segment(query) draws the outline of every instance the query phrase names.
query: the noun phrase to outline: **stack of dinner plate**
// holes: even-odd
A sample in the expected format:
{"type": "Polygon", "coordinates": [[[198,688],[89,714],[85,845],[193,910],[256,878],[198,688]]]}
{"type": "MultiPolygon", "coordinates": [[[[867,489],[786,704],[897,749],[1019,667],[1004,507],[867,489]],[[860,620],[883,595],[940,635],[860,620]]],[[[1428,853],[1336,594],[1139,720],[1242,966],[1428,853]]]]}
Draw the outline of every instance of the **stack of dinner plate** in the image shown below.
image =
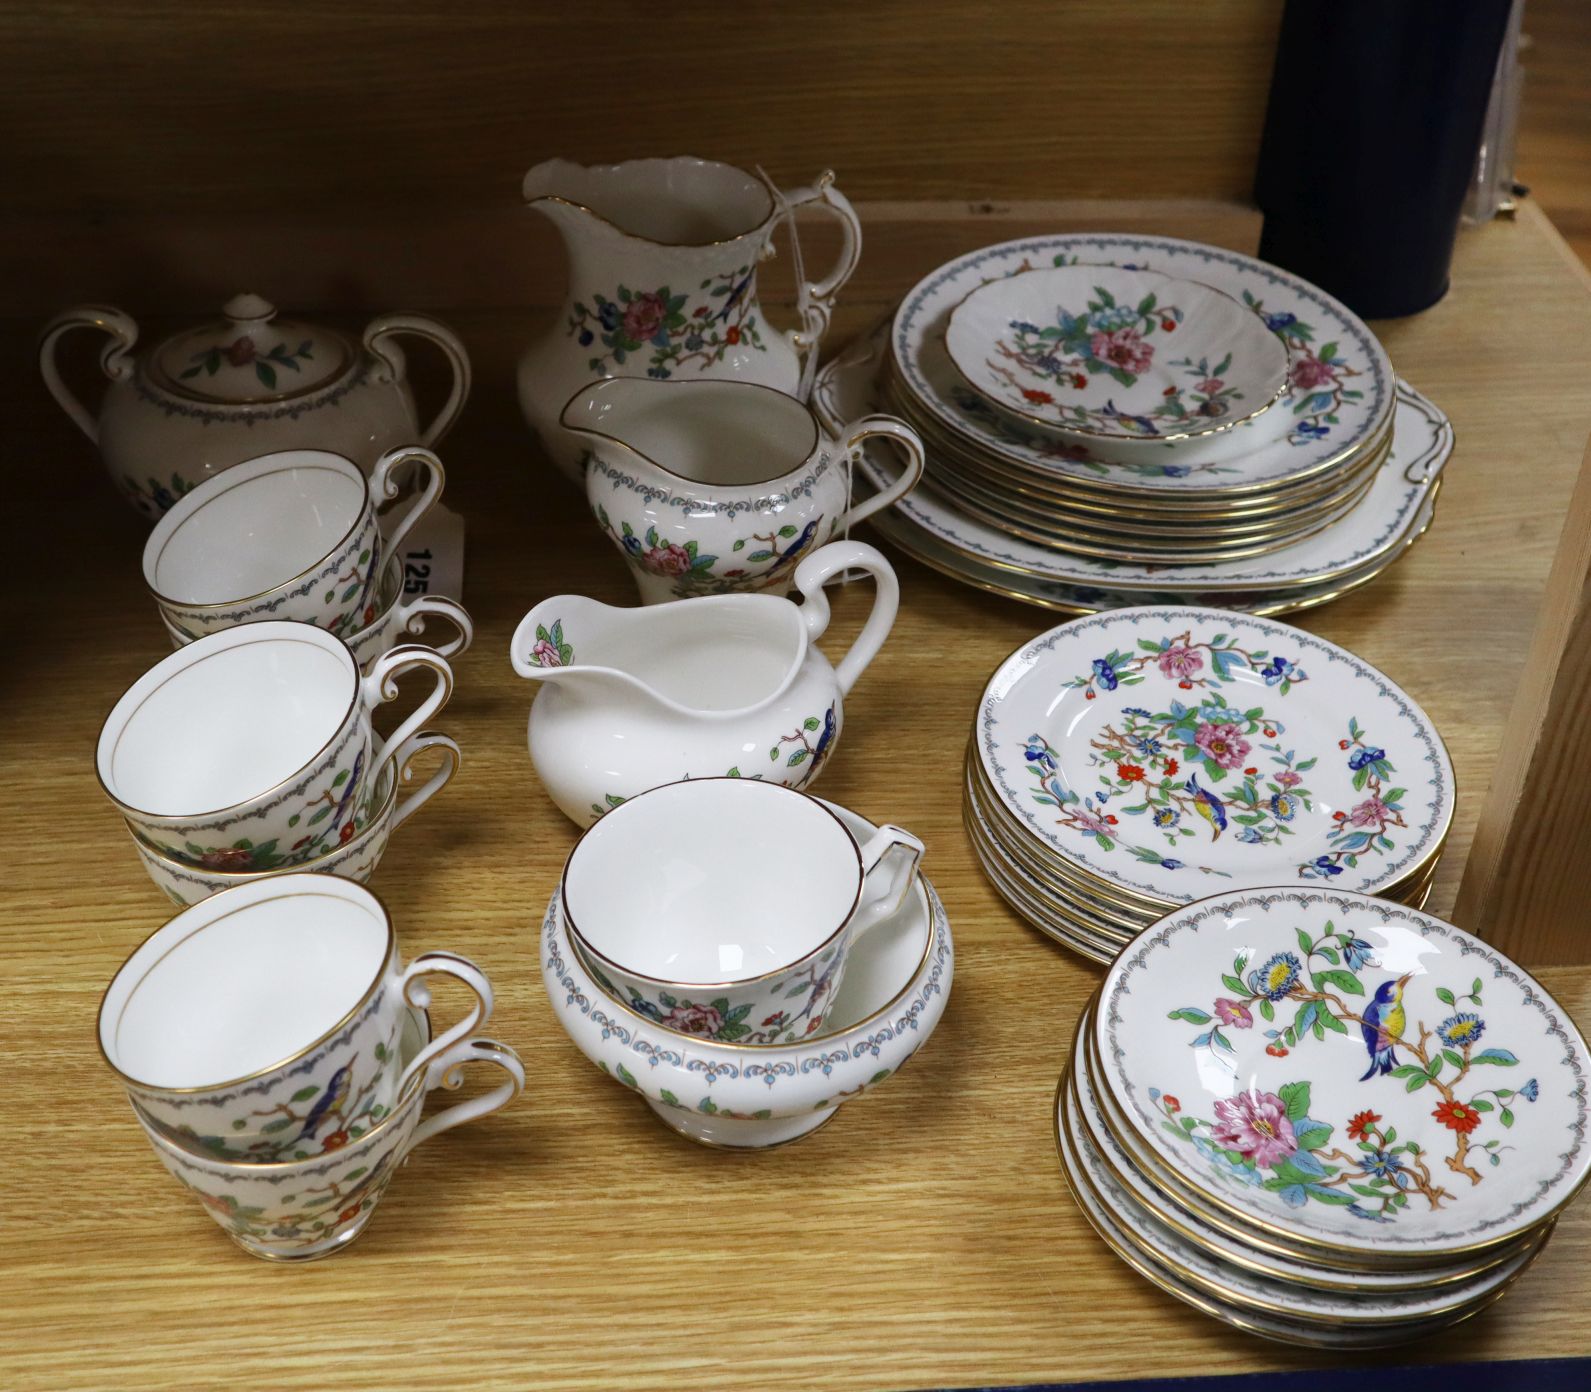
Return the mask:
{"type": "Polygon", "coordinates": [[[1042,634],[1008,657],[989,680],[977,712],[967,760],[965,821],[974,849],[996,890],[1033,926],[1092,960],[1108,963],[1142,931],[1181,904],[1230,889],[1293,883],[1351,890],[1419,907],[1428,893],[1454,810],[1454,772],[1444,744],[1425,713],[1390,679],[1348,651],[1286,624],[1225,610],[1135,607],[1074,620],[1042,634]]]}
{"type": "Polygon", "coordinates": [[[1586,1044],[1562,1007],[1512,961],[1460,930],[1413,909],[1327,888],[1241,890],[1202,900],[1168,915],[1113,967],[1085,1012],[1056,1099],[1056,1135],[1062,1170],[1089,1223],[1121,1259],[1160,1289],[1227,1323],[1280,1341],[1343,1349],[1386,1345],[1422,1337],[1476,1314],[1502,1295],[1542,1251],[1557,1219],[1591,1173],[1586,1044]]]}
{"type": "MultiPolygon", "coordinates": [[[[1089,611],[1155,599],[1214,597],[1230,607],[1274,613],[1322,602],[1378,575],[1427,528],[1453,435],[1444,415],[1396,379],[1380,344],[1351,312],[1308,283],[1249,257],[1175,239],[1096,235],[1047,237],[1003,244],[958,258],[918,283],[888,324],[854,345],[819,374],[812,399],[831,430],[872,410],[889,410],[912,423],[928,449],[925,485],[874,521],[886,536],[927,563],[971,584],[1051,607],[1089,611]]],[[[857,472],[861,489],[887,487],[900,462],[868,446],[857,472]]]]}

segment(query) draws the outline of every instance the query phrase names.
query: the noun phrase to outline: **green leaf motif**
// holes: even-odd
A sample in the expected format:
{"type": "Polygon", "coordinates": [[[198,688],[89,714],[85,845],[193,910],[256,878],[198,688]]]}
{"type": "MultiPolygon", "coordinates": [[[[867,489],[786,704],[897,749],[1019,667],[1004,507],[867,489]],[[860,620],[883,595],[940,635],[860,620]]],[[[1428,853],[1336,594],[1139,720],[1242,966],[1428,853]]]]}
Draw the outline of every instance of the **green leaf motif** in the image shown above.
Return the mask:
{"type": "Polygon", "coordinates": [[[293,1103],[300,1103],[310,1100],[318,1095],[320,1090],[319,1085],[310,1085],[297,1090],[289,1099],[293,1103]]]}
{"type": "Polygon", "coordinates": [[[1297,1122],[1307,1118],[1311,1099],[1311,1088],[1309,1082],[1305,1081],[1285,1084],[1278,1090],[1278,1095],[1284,1106],[1290,1122],[1297,1122]]]}

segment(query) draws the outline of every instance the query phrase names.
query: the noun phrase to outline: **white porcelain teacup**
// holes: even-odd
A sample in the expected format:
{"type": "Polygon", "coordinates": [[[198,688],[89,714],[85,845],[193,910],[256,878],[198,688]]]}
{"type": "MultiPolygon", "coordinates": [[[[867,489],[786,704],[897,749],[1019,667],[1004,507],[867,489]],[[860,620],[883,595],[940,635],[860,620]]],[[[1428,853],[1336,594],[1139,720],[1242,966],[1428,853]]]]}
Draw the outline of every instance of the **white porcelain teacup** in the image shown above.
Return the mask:
{"type": "Polygon", "coordinates": [[[231,468],[194,488],[160,519],[145,545],[143,577],[167,623],[193,638],[240,624],[275,619],[304,621],[343,635],[362,627],[384,554],[401,554],[403,538],[441,495],[445,476],[439,459],[427,449],[406,446],[383,455],[367,480],[359,466],[339,455],[317,450],[293,450],[264,455],[231,468]],[[398,496],[397,475],[412,463],[425,467],[425,485],[400,522],[384,535],[376,513],[382,501],[398,496]]]}
{"type": "Polygon", "coordinates": [[[627,800],[589,828],[571,853],[560,885],[565,926],[583,962],[610,995],[665,1027],[704,1038],[752,1044],[789,1042],[818,1031],[842,979],[847,954],[856,937],[894,912],[910,884],[924,849],[917,837],[887,824],[860,846],[842,821],[823,803],[787,786],[742,778],[711,778],[670,783],[627,800]]]}
{"type": "MultiPolygon", "coordinates": [[[[394,647],[404,636],[417,637],[425,631],[427,617],[442,617],[455,629],[455,636],[435,648],[441,656],[451,659],[466,651],[473,640],[473,622],[459,601],[442,595],[423,594],[410,599],[403,594],[403,557],[394,554],[383,568],[381,579],[367,602],[360,625],[353,631],[340,634],[364,669],[378,656],[394,647]]],[[[162,623],[175,649],[193,641],[193,636],[180,630],[162,613],[162,623]]]]}
{"type": "MultiPolygon", "coordinates": [[[[423,1076],[415,1075],[389,1114],[341,1148],[305,1160],[241,1164],[193,1152],[174,1143],[134,1107],[152,1147],[169,1172],[198,1198],[212,1217],[244,1251],[269,1260],[289,1262],[313,1260],[343,1249],[361,1233],[400,1166],[416,1146],[441,1132],[496,1111],[515,1098],[524,1086],[524,1068],[514,1050],[494,1040],[478,1037],[456,1042],[430,1061],[423,1076]],[[425,1099],[437,1086],[458,1087],[464,1065],[473,1062],[489,1063],[509,1075],[502,1084],[421,1120],[425,1099]]],[[[405,1031],[406,1056],[424,1047],[412,1017],[405,1031]]]]}
{"type": "Polygon", "coordinates": [[[208,869],[172,859],[133,834],[131,841],[153,883],[178,907],[186,907],[209,896],[265,876],[309,872],[335,875],[365,884],[384,857],[391,835],[452,779],[462,758],[459,747],[449,736],[434,732],[419,732],[366,782],[368,791],[331,849],[316,857],[284,869],[242,870],[208,869]],[[399,801],[398,790],[411,776],[411,761],[421,753],[434,747],[444,755],[442,765],[424,782],[399,801]]]}
{"type": "Polygon", "coordinates": [[[136,834],[172,858],[212,869],[262,869],[297,863],[319,854],[334,842],[361,797],[367,776],[447,703],[452,687],[452,668],[433,649],[410,645],[384,653],[363,676],[351,651],[340,639],[309,624],[263,621],[217,632],[186,646],[155,665],[128,689],[110,713],[100,734],[97,761],[101,784],[136,834]],[[436,685],[390,737],[376,745],[371,723],[373,707],[398,695],[397,677],[418,667],[432,671],[436,685]]]}
{"type": "Polygon", "coordinates": [[[181,1147],[222,1160],[253,1162],[305,1159],[343,1147],[392,1111],[405,1087],[429,1062],[491,1018],[492,989],[484,973],[466,958],[439,952],[422,954],[403,967],[392,922],[378,898],[358,884],[334,876],[298,874],[257,881],[216,895],[183,911],[144,941],[117,971],[103,997],[99,1017],[99,1047],[143,1116],[181,1147]],[[456,977],[475,998],[463,1019],[405,1062],[400,1059],[400,1039],[408,1005],[425,1007],[431,998],[422,978],[439,973],[456,977]]]}

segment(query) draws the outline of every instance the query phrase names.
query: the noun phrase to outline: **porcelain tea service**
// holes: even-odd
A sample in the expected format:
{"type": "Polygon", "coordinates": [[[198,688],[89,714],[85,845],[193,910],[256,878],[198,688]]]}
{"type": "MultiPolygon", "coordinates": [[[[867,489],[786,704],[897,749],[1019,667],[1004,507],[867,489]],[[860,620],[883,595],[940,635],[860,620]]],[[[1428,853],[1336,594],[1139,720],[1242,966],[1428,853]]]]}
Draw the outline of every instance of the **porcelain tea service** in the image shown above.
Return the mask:
{"type": "MultiPolygon", "coordinates": [[[[410,738],[366,783],[366,791],[351,820],[343,825],[330,848],[304,861],[274,869],[233,869],[188,864],[160,851],[134,834],[131,841],[153,883],[175,904],[182,908],[215,893],[266,877],[308,872],[337,875],[362,884],[368,881],[384,856],[392,833],[453,779],[462,758],[457,742],[438,732],[421,732],[410,738]],[[426,781],[399,800],[400,789],[413,777],[412,764],[420,754],[435,748],[442,756],[442,763],[426,781]]],[[[247,850],[240,850],[235,859],[246,866],[254,859],[247,850]]]]}
{"type": "Polygon", "coordinates": [[[362,887],[335,876],[305,874],[261,880],[219,894],[181,912],[134,951],[112,979],[101,1004],[99,1046],[145,1122],[183,1145],[230,1161],[302,1160],[335,1149],[389,1114],[407,1086],[433,1060],[491,1017],[492,987],[478,967],[453,953],[425,953],[402,965],[393,924],[379,901],[362,887]],[[458,979],[475,998],[464,1017],[406,1061],[400,1059],[400,1039],[407,1006],[429,1004],[424,978],[441,974],[458,979]]]}
{"type": "Polygon", "coordinates": [[[587,443],[586,493],[596,519],[629,565],[644,603],[743,591],[787,592],[797,564],[813,550],[909,493],[923,473],[923,449],[915,432],[891,417],[873,415],[851,422],[831,439],[802,401],[767,387],[733,380],[609,378],[579,390],[562,413],[562,425],[587,443]],[[893,484],[858,505],[850,503],[852,454],[870,440],[893,441],[905,461],[893,484]]]}
{"type": "Polygon", "coordinates": [[[608,993],[670,1029],[751,1044],[792,1042],[818,1030],[843,979],[848,954],[858,939],[897,910],[923,853],[922,843],[899,827],[885,826],[859,845],[844,822],[826,806],[789,787],[746,779],[715,778],[673,783],[632,798],[588,829],[570,855],[560,886],[565,927],[583,963],[608,993]],[[768,866],[788,865],[794,882],[786,892],[769,894],[768,866]],[[657,867],[655,874],[635,873],[644,864],[657,867]]]}
{"type": "Polygon", "coordinates": [[[467,399],[472,376],[468,356],[455,334],[434,319],[414,314],[388,314],[370,321],[357,344],[333,329],[277,319],[275,308],[255,294],[239,294],[226,304],[221,321],[187,329],[136,355],[139,327],[128,314],[107,306],[82,306],[65,311],[44,328],[38,355],[46,385],[69,416],[98,447],[108,470],[134,508],[155,520],[188,491],[232,466],[270,451],[317,449],[344,455],[368,472],[385,452],[408,442],[434,446],[450,429],[467,399]],[[55,359],[60,338],[79,328],[94,328],[110,336],[99,358],[109,385],[96,416],[65,385],[55,359]],[[421,424],[408,386],[404,353],[397,340],[408,335],[441,349],[452,370],[448,399],[428,424],[421,424]]]}
{"type": "Polygon", "coordinates": [[[297,620],[343,635],[372,622],[375,584],[385,558],[402,555],[404,538],[439,499],[445,471],[429,450],[406,446],[381,456],[368,480],[353,461],[319,450],[286,451],[249,460],[192,490],[160,519],[144,546],[144,578],[168,627],[194,638],[234,625],[270,619],[297,620]],[[381,501],[398,497],[398,476],[413,465],[423,470],[424,485],[402,517],[384,532],[377,512],[381,501]]]}
{"type": "Polygon", "coordinates": [[[556,466],[578,484],[585,447],[562,431],[559,418],[575,390],[606,375],[678,379],[709,377],[761,383],[787,393],[799,393],[803,356],[815,352],[835,297],[853,272],[860,256],[861,229],[854,210],[826,172],[812,185],[781,192],[756,175],[723,163],[682,156],[586,167],[559,158],[538,164],[526,173],[522,190],[528,205],[553,223],[563,241],[568,266],[567,297],[553,324],[521,357],[518,380],[521,409],[556,466]],[[757,268],[772,252],[772,234],[795,210],[822,207],[839,222],[843,240],[839,260],[828,276],[799,283],[796,331],[777,330],[765,320],[757,294],[757,268]]]}
{"type": "Polygon", "coordinates": [[[210,869],[265,869],[307,861],[344,837],[371,773],[447,703],[454,683],[449,663],[428,647],[400,646],[378,657],[365,676],[348,647],[333,635],[310,624],[269,621],[222,630],[181,648],[148,670],[119,700],[101,728],[96,762],[101,785],[135,834],[172,860],[210,869]],[[398,696],[397,678],[410,671],[430,671],[435,685],[389,737],[377,743],[370,720],[373,707],[398,696]]]}
{"type": "Polygon", "coordinates": [[[511,640],[511,660],[517,674],[542,684],[527,722],[530,757],[549,797],[581,827],[637,793],[688,777],[734,776],[808,787],[825,765],[843,728],[843,701],[882,645],[895,621],[899,591],[893,568],[872,546],[850,541],[830,543],[802,560],[793,577],[803,604],[768,594],[728,594],[623,610],[572,594],[545,599],[524,617],[511,640]],[[872,610],[858,638],[836,668],[815,646],[831,615],[823,584],[850,567],[870,574],[876,587],[872,610]]]}

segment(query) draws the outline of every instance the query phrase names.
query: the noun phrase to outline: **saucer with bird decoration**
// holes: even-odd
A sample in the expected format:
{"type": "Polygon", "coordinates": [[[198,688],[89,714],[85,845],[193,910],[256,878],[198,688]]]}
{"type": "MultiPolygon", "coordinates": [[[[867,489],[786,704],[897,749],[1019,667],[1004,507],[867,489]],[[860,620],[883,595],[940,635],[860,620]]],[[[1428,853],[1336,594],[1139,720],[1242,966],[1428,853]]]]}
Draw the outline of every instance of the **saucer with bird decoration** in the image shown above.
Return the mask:
{"type": "Polygon", "coordinates": [[[1130,608],[1067,622],[1029,642],[1003,662],[985,689],[974,734],[979,768],[1002,815],[1024,828],[1030,844],[1073,880],[1100,885],[1106,897],[1159,910],[1225,889],[1295,883],[1375,893],[1411,880],[1439,850],[1454,809],[1454,779],[1450,758],[1430,720],[1408,696],[1375,668],[1337,646],[1288,625],[1230,611],[1187,608],[1130,608]]]}
{"type": "Polygon", "coordinates": [[[1544,989],[1510,960],[1465,932],[1419,911],[1365,896],[1320,889],[1277,888],[1217,895],[1178,910],[1144,933],[1114,964],[1103,983],[1092,1035],[1095,1086],[1108,1094],[1135,1144],[1152,1158],[1158,1182],[1308,1258],[1361,1267],[1414,1267],[1503,1246],[1553,1221],[1591,1174],[1587,1046],[1571,1019],[1544,989]]]}

